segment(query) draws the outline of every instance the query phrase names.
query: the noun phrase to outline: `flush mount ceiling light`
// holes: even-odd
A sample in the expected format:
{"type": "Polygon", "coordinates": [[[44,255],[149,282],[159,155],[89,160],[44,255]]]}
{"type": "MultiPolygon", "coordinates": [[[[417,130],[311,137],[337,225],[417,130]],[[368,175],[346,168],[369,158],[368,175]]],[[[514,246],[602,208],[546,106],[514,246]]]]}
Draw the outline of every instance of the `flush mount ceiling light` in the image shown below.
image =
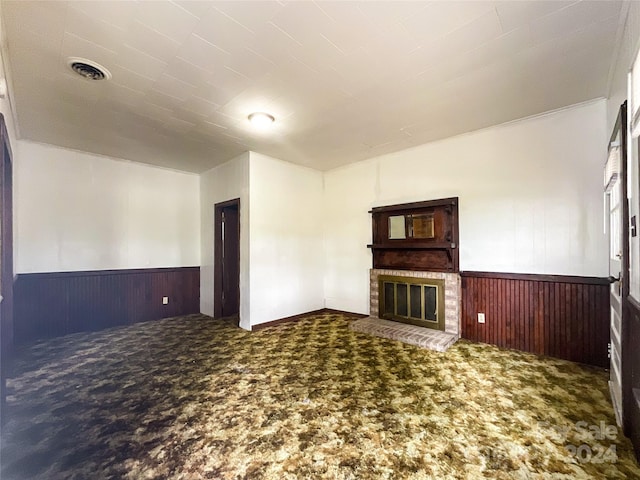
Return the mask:
{"type": "Polygon", "coordinates": [[[274,116],[264,112],[254,112],[249,115],[248,119],[252,125],[258,128],[266,128],[272,125],[275,120],[274,116]]]}
{"type": "Polygon", "coordinates": [[[67,62],[68,66],[76,73],[86,79],[91,81],[104,80],[109,80],[111,77],[111,73],[104,67],[95,62],[83,58],[73,57],[68,57],[67,62]]]}

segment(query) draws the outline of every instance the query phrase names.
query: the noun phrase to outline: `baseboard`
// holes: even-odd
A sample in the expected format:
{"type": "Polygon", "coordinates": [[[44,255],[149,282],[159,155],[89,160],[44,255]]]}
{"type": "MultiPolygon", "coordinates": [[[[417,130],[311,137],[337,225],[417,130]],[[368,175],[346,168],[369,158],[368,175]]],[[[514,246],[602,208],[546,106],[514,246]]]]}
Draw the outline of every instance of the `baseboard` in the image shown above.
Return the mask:
{"type": "Polygon", "coordinates": [[[15,308],[15,344],[24,344],[40,339],[56,337],[76,332],[92,331],[144,321],[195,313],[199,313],[200,279],[200,267],[176,267],[172,268],[160,268],[18,274],[14,285],[15,308]],[[161,302],[164,296],[168,297],[168,305],[161,302]]]}
{"type": "Polygon", "coordinates": [[[276,326],[285,323],[293,322],[312,315],[327,314],[337,314],[354,317],[355,318],[366,318],[368,315],[349,312],[326,308],[316,310],[275,320],[251,326],[251,330],[254,331],[276,326]]]}
{"type": "Polygon", "coordinates": [[[351,312],[340,310],[328,308],[324,308],[324,313],[339,314],[347,316],[355,317],[356,319],[369,317],[369,315],[367,314],[362,314],[351,312]]]}

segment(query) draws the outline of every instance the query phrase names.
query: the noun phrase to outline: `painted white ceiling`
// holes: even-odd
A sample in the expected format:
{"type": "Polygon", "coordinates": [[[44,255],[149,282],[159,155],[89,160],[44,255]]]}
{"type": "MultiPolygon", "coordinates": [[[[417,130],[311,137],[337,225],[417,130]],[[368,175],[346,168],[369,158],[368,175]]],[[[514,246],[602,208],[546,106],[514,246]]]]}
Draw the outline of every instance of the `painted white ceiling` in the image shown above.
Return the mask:
{"type": "Polygon", "coordinates": [[[349,2],[323,1],[310,2],[96,1],[3,1],[2,10],[13,98],[21,138],[193,172],[202,172],[248,149],[322,170],[442,138],[607,95],[609,71],[613,61],[622,8],[621,1],[527,1],[419,2],[415,1],[349,2]],[[92,82],[75,75],[65,64],[69,56],[84,57],[106,66],[114,76],[110,81],[92,82]],[[253,131],[246,118],[249,113],[262,110],[272,113],[277,119],[269,135],[253,131]]]}

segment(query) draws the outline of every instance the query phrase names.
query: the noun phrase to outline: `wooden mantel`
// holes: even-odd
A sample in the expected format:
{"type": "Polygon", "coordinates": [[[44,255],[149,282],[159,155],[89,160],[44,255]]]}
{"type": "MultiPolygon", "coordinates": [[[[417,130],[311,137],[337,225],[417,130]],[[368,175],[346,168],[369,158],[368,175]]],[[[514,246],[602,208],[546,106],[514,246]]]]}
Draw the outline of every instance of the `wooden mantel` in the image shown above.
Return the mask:
{"type": "Polygon", "coordinates": [[[443,199],[386,206],[374,208],[368,213],[372,213],[373,243],[367,246],[373,250],[373,268],[426,271],[459,272],[459,266],[458,197],[452,197],[443,199]]]}

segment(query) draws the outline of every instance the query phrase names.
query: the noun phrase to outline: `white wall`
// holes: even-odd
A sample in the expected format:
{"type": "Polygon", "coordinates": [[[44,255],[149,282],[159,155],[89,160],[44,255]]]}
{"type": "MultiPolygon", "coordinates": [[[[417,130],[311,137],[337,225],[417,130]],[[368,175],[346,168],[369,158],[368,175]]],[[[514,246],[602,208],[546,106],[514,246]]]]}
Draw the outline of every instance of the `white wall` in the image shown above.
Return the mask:
{"type": "Polygon", "coordinates": [[[323,226],[322,222],[323,176],[321,172],[251,152],[250,157],[250,219],[251,325],[258,324],[319,309],[324,307],[323,270],[323,226]]]}
{"type": "Polygon", "coordinates": [[[602,170],[607,147],[606,101],[600,100],[541,116],[494,127],[375,158],[326,172],[324,213],[326,250],[325,293],[327,307],[363,313],[368,313],[368,270],[371,266],[371,255],[365,247],[371,240],[371,218],[367,212],[371,207],[454,196],[459,196],[460,232],[460,270],[599,276],[607,276],[607,243],[603,231],[602,170]]]}
{"type": "Polygon", "coordinates": [[[214,307],[214,205],[224,201],[240,198],[240,326],[245,329],[250,330],[251,326],[250,319],[249,260],[249,154],[248,152],[204,173],[200,177],[201,235],[201,290],[200,294],[201,312],[213,317],[214,307]]]}
{"type": "Polygon", "coordinates": [[[14,166],[16,246],[17,256],[16,273],[187,266],[199,265],[199,176],[20,140],[19,145],[19,159],[14,166]]]}

